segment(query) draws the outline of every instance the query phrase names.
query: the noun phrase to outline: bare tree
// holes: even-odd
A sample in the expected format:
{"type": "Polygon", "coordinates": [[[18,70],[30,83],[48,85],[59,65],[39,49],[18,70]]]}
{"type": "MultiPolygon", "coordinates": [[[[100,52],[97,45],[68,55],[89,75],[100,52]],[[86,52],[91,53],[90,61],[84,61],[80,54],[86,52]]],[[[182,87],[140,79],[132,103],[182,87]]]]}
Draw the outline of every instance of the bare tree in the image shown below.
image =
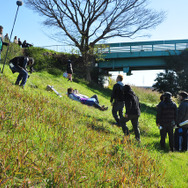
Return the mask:
{"type": "Polygon", "coordinates": [[[89,81],[91,80],[90,73],[91,61],[92,57],[91,52],[97,42],[114,37],[130,37],[144,30],[155,27],[161,23],[165,17],[165,13],[163,11],[157,12],[151,9],[147,8],[147,0],[25,0],[25,2],[28,6],[46,17],[44,24],[48,26],[54,26],[60,28],[63,32],[62,38],[65,40],[65,36],[78,48],[83,58],[84,63],[87,77],[89,81]]]}

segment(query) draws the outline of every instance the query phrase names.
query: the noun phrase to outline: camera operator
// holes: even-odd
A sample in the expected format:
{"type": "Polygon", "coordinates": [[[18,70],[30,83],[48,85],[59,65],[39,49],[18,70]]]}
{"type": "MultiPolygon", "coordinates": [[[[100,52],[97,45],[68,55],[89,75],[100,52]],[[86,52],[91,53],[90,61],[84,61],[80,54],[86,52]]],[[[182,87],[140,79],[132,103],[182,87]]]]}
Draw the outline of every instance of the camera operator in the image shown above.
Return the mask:
{"type": "Polygon", "coordinates": [[[29,78],[28,72],[32,73],[33,71],[34,59],[31,57],[23,56],[19,56],[14,58],[9,61],[9,66],[12,71],[13,75],[16,72],[20,73],[19,74],[15,83],[15,85],[20,85],[18,86],[24,87],[26,83],[28,76],[29,78]],[[30,68],[30,71],[27,70],[27,66],[31,67],[30,68]]]}

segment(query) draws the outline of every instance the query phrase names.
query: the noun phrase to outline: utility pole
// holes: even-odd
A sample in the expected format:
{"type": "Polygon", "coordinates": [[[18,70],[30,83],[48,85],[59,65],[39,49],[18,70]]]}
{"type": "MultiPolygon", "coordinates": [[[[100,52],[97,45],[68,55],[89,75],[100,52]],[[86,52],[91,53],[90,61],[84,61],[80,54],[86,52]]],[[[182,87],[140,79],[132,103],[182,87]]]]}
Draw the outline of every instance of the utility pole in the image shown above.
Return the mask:
{"type": "MultiPolygon", "coordinates": [[[[11,39],[13,32],[17,17],[18,13],[19,7],[22,6],[23,2],[21,1],[17,1],[16,3],[18,7],[17,8],[16,14],[15,15],[15,19],[14,20],[12,29],[10,37],[9,44],[10,44],[11,39]]],[[[2,70],[2,74],[3,73],[5,64],[6,62],[7,57],[9,49],[9,45],[8,45],[6,53],[4,62],[2,70]]]]}

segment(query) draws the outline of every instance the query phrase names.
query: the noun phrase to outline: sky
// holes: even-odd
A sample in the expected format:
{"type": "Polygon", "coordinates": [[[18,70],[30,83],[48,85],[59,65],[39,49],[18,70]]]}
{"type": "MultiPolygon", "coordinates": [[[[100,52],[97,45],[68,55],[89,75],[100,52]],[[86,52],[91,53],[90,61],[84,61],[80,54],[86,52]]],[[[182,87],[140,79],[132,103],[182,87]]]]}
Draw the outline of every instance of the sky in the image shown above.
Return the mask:
{"type": "MultiPolygon", "coordinates": [[[[167,16],[163,23],[158,26],[154,29],[147,31],[150,37],[143,37],[131,39],[125,38],[112,38],[107,42],[131,42],[144,41],[165,40],[188,39],[188,13],[187,9],[188,5],[188,0],[150,0],[149,6],[153,9],[159,11],[166,11],[167,16]]],[[[55,41],[49,37],[48,28],[42,25],[42,21],[45,19],[37,13],[30,9],[25,5],[23,0],[23,5],[19,7],[18,15],[17,16],[16,22],[11,39],[13,40],[14,36],[16,36],[21,39],[21,41],[25,40],[35,46],[41,47],[53,45],[63,45],[55,41]]],[[[0,23],[4,28],[4,36],[7,32],[10,36],[12,29],[14,20],[17,8],[16,0],[0,0],[0,23]]],[[[123,74],[125,83],[137,86],[152,86],[156,77],[158,72],[163,72],[163,70],[156,70],[152,71],[132,71],[133,75],[127,76],[121,72],[119,73],[123,74]]],[[[113,78],[115,78],[119,72],[113,73],[113,78]]],[[[61,50],[60,47],[54,47],[54,50],[61,50]]],[[[63,50],[66,51],[66,49],[63,50]]]]}

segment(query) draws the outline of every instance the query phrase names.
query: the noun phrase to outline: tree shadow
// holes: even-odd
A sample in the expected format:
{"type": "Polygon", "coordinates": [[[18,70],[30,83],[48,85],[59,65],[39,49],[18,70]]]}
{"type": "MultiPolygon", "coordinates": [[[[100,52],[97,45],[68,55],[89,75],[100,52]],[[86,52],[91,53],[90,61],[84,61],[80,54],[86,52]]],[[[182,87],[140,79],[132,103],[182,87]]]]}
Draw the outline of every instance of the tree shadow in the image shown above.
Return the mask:
{"type": "Polygon", "coordinates": [[[149,114],[155,115],[156,117],[157,111],[156,107],[152,107],[147,105],[143,103],[140,103],[141,107],[141,113],[144,112],[148,113],[149,114]]]}
{"type": "Polygon", "coordinates": [[[116,134],[116,133],[112,131],[101,125],[97,125],[94,123],[88,123],[87,126],[88,128],[92,128],[91,129],[96,131],[100,133],[101,132],[107,134],[117,135],[116,134]]]}
{"type": "MultiPolygon", "coordinates": [[[[142,136],[150,138],[154,138],[152,137],[159,138],[160,136],[160,134],[156,132],[155,133],[146,131],[145,132],[142,128],[141,134],[142,132],[142,136]]],[[[133,130],[132,129],[132,131],[133,131],[133,130]]]]}
{"type": "Polygon", "coordinates": [[[147,149],[152,150],[150,149],[155,150],[161,153],[169,153],[170,149],[169,148],[169,144],[166,144],[166,147],[162,149],[160,145],[160,142],[158,141],[155,141],[148,143],[144,145],[147,149]]]}

